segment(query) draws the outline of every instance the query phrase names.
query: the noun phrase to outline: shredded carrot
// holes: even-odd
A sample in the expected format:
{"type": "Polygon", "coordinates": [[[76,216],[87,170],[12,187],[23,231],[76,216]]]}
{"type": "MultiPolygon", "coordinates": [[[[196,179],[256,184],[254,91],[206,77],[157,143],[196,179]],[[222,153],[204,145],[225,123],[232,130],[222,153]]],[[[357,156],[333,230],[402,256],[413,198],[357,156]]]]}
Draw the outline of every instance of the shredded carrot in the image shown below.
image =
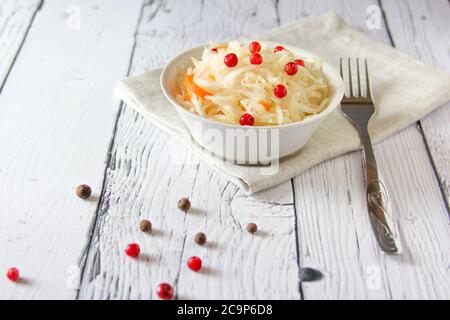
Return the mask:
{"type": "Polygon", "coordinates": [[[186,89],[198,96],[198,97],[203,98],[208,95],[214,95],[195,84],[193,80],[194,74],[187,74],[184,81],[184,86],[185,84],[186,89]]]}
{"type": "Polygon", "coordinates": [[[266,111],[269,111],[271,106],[270,105],[269,103],[264,100],[260,99],[262,100],[259,100],[259,103],[264,107],[266,111]]]}
{"type": "Polygon", "coordinates": [[[185,91],[183,95],[183,99],[186,101],[190,100],[191,99],[191,95],[190,95],[189,91],[185,91]]]}
{"type": "Polygon", "coordinates": [[[212,74],[208,74],[208,78],[213,81],[216,81],[216,79],[214,75],[212,74]]]}

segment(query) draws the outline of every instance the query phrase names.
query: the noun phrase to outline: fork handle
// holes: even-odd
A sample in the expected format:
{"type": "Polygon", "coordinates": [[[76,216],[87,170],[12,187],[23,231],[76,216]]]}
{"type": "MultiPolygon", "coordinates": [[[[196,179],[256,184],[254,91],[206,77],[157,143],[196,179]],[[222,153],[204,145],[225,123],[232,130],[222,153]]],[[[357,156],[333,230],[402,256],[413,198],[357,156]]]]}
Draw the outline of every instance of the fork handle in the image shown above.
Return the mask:
{"type": "Polygon", "coordinates": [[[398,254],[401,250],[399,241],[397,241],[397,231],[394,217],[392,216],[388,201],[388,193],[379,175],[376,160],[374,155],[371,141],[367,126],[365,128],[361,128],[360,133],[361,142],[363,147],[363,163],[365,174],[365,181],[367,196],[367,201],[370,220],[378,242],[384,252],[392,254],[398,254]]]}

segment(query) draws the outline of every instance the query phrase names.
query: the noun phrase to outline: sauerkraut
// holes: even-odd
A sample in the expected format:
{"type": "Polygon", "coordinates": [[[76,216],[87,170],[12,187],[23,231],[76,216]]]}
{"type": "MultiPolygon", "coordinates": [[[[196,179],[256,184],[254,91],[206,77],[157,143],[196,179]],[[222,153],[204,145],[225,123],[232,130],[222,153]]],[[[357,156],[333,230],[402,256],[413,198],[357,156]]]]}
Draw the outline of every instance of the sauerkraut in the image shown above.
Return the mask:
{"type": "Polygon", "coordinates": [[[298,57],[287,49],[279,50],[266,46],[262,41],[259,53],[262,58],[262,64],[251,64],[250,59],[251,54],[248,44],[240,41],[234,41],[227,44],[218,44],[212,43],[204,49],[201,60],[192,59],[192,64],[178,80],[179,86],[179,92],[176,96],[178,102],[191,111],[209,119],[232,124],[239,124],[242,116],[249,113],[254,119],[254,125],[263,126],[278,125],[297,122],[321,112],[327,107],[329,100],[329,86],[326,78],[322,72],[322,66],[319,61],[298,57]],[[238,64],[233,67],[227,66],[224,62],[225,55],[233,53],[238,57],[238,64]],[[285,69],[286,64],[296,61],[298,65],[297,72],[290,76],[285,69]],[[274,94],[274,88],[280,84],[285,86],[287,93],[284,97],[280,98],[274,94]]]}

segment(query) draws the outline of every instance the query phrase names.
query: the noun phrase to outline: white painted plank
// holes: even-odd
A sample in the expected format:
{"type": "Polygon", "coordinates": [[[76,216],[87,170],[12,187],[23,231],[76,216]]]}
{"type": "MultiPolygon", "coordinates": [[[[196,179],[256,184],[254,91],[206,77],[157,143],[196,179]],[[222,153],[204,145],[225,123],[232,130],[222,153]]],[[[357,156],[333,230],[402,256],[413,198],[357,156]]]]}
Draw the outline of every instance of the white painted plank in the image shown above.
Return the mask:
{"type": "MultiPolygon", "coordinates": [[[[303,284],[303,291],[305,299],[385,299],[390,297],[388,288],[383,277],[377,290],[368,290],[366,283],[366,271],[369,266],[378,265],[379,255],[377,245],[372,239],[372,235],[365,208],[360,153],[358,152],[325,162],[294,179],[295,194],[298,219],[298,225],[300,252],[300,260],[302,264],[315,267],[322,271],[325,275],[322,281],[303,284]]],[[[280,1],[280,11],[281,22],[288,21],[304,16],[318,15],[329,10],[335,10],[350,23],[364,31],[370,31],[365,28],[365,13],[368,5],[375,4],[377,1],[324,1],[320,2],[312,1],[280,1]]],[[[371,36],[383,39],[384,30],[371,30],[371,36]]]]}
{"type": "MultiPolygon", "coordinates": [[[[298,298],[292,202],[289,182],[248,199],[180,147],[127,108],[120,119],[105,191],[90,253],[80,298],[151,298],[157,282],[164,281],[177,283],[179,298],[229,297],[234,298],[298,298]],[[123,246],[130,241],[139,241],[149,256],[135,263],[123,256],[123,246]],[[195,274],[185,268],[184,262],[192,254],[203,255],[207,268],[205,273],[195,274]],[[176,199],[189,194],[195,206],[204,209],[185,216],[176,209],[176,199]],[[213,242],[211,248],[198,248],[189,237],[198,230],[204,230],[213,242]],[[137,224],[144,215],[154,222],[156,233],[147,237],[138,231],[137,224]],[[263,231],[255,240],[239,229],[251,220],[255,220],[263,231]],[[280,270],[274,277],[272,270],[280,270]]],[[[27,68],[15,69],[5,88],[5,96],[0,97],[0,108],[5,108],[7,117],[1,128],[8,124],[0,139],[0,146],[10,153],[0,157],[0,184],[4,190],[2,202],[10,215],[0,227],[4,237],[1,261],[9,265],[11,256],[27,255],[27,265],[40,265],[41,270],[31,270],[28,287],[3,287],[8,297],[73,297],[62,290],[65,283],[65,262],[69,263],[83,242],[95,205],[82,203],[72,198],[72,189],[83,176],[99,191],[102,171],[96,159],[105,154],[104,131],[112,130],[112,121],[84,119],[81,111],[92,110],[74,97],[73,91],[83,92],[89,86],[99,99],[95,101],[95,110],[104,105],[101,115],[114,115],[110,108],[116,101],[105,103],[113,78],[126,73],[126,64],[117,64],[131,47],[132,29],[137,20],[137,8],[126,16],[122,34],[111,36],[107,28],[95,52],[85,53],[83,49],[70,47],[79,61],[86,59],[86,66],[61,57],[57,61],[58,81],[49,75],[44,85],[50,89],[25,97],[10,92],[23,76],[27,68]],[[64,127],[51,125],[65,116],[53,108],[61,103],[56,92],[64,88],[71,98],[63,100],[73,120],[64,127]],[[81,68],[85,74],[92,68],[101,75],[86,84],[76,86],[74,79],[60,80],[81,68]],[[25,129],[17,119],[14,123],[12,106],[4,106],[4,101],[15,101],[20,111],[30,111],[22,119],[31,126],[25,129]],[[46,118],[31,109],[31,101],[40,101],[52,117],[46,118]],[[27,217],[27,226],[8,230],[20,217],[27,217]],[[12,202],[5,197],[13,190],[21,202],[12,202]],[[27,176],[37,174],[36,186],[26,180],[27,176]],[[108,59],[97,66],[91,55],[108,59]],[[82,136],[74,134],[80,123],[85,130],[82,136]],[[53,138],[64,131],[71,134],[70,141],[65,137],[53,138]],[[108,45],[117,39],[121,46],[112,50],[108,45]],[[67,179],[63,182],[49,175],[55,172],[67,179]],[[57,223],[59,228],[55,235],[47,232],[57,223]],[[13,234],[18,237],[11,246],[6,241],[13,234]],[[39,245],[30,247],[30,233],[39,245]],[[45,272],[51,272],[55,279],[46,279],[45,272]],[[60,70],[63,62],[69,65],[69,70],[60,70]],[[11,149],[10,140],[20,148],[11,149]],[[97,87],[100,79],[108,84],[97,87]],[[72,112],[81,105],[86,109],[72,112]],[[45,142],[50,139],[53,149],[45,142]],[[33,139],[29,145],[24,142],[33,139]]],[[[418,132],[411,128],[376,149],[381,171],[389,173],[387,184],[397,190],[406,190],[410,197],[393,194],[396,211],[414,213],[402,218],[401,225],[414,224],[415,234],[406,226],[405,240],[413,245],[399,263],[380,256],[366,220],[358,153],[320,166],[296,180],[300,235],[300,244],[310,246],[302,257],[302,265],[315,265],[327,272],[325,281],[305,286],[307,297],[395,297],[447,297],[443,291],[448,280],[442,268],[448,241],[448,233],[442,226],[443,210],[418,132]],[[382,290],[369,290],[365,287],[367,266],[380,271],[382,290]],[[403,151],[406,159],[417,153],[419,158],[402,168],[397,159],[386,158],[396,149],[403,151]],[[348,193],[337,192],[343,185],[341,179],[350,180],[348,193]],[[334,242],[345,242],[338,256],[333,250],[334,242]],[[331,202],[313,200],[336,192],[331,202]],[[418,209],[432,217],[413,216],[418,209]],[[354,214],[349,218],[344,214],[352,208],[354,214]],[[439,270],[430,272],[432,264],[437,264],[439,270]],[[328,210],[342,219],[327,216],[328,210]],[[344,205],[349,194],[352,205],[344,205]],[[327,188],[321,187],[322,181],[327,181],[327,188]],[[430,250],[424,256],[418,250],[430,250]],[[424,201],[423,192],[431,193],[424,201]],[[355,239],[359,240],[360,248],[355,247],[355,239]],[[437,243],[427,244],[436,237],[437,243]]],[[[170,2],[162,6],[155,16],[159,21],[143,19],[133,66],[133,74],[161,64],[173,53],[168,49],[177,45],[176,50],[207,41],[214,36],[225,40],[223,27],[231,37],[245,33],[244,28],[270,28],[277,20],[270,3],[263,5],[253,2],[247,7],[236,9],[232,3],[213,3],[215,9],[205,9],[200,17],[211,20],[196,26],[198,16],[173,32],[174,18],[184,10],[178,3],[170,2]],[[221,14],[239,16],[236,22],[220,21],[221,14]],[[166,20],[168,30],[158,27],[166,20]],[[256,20],[251,23],[244,22],[249,16],[256,20]],[[187,29],[192,32],[175,36],[187,29]]],[[[146,8],[145,17],[151,17],[160,3],[155,1],[146,8]]],[[[44,61],[43,71],[51,62],[42,54],[35,59],[44,61]]],[[[103,3],[91,6],[93,12],[104,9],[103,3]]],[[[31,42],[29,56],[39,44],[31,42]]],[[[41,79],[36,76],[28,81],[36,83],[41,79]]],[[[107,11],[110,19],[120,20],[107,11]]]]}
{"type": "Polygon", "coordinates": [[[41,4],[41,0],[31,0],[26,2],[17,0],[5,0],[0,3],[0,91],[19,50],[29,28],[33,20],[35,14],[41,4]]]}
{"type": "Polygon", "coordinates": [[[371,10],[372,6],[378,6],[378,0],[372,0],[357,1],[353,0],[330,0],[312,1],[280,0],[278,3],[278,8],[280,23],[284,24],[310,16],[314,16],[322,14],[329,11],[335,11],[343,18],[347,21],[354,23],[353,26],[361,31],[382,42],[390,45],[389,39],[386,36],[386,31],[383,27],[383,22],[381,19],[380,22],[380,28],[373,28],[370,23],[367,23],[371,10]],[[368,24],[372,27],[369,29],[368,24]]]}
{"type": "Polygon", "coordinates": [[[385,178],[385,183],[390,189],[393,212],[398,219],[405,252],[399,257],[384,256],[380,251],[372,233],[367,213],[360,157],[346,156],[324,163],[295,179],[297,211],[299,215],[299,237],[302,264],[316,267],[326,273],[323,281],[304,285],[303,290],[306,299],[367,299],[389,298],[400,299],[449,299],[448,257],[450,237],[446,212],[430,167],[417,170],[417,162],[427,163],[419,132],[407,129],[397,135],[396,139],[389,138],[375,148],[380,170],[385,178]],[[399,141],[403,143],[408,153],[393,153],[399,141]],[[413,155],[418,158],[413,162],[408,159],[413,155]],[[403,166],[392,166],[401,161],[403,166]]]}
{"type": "MultiPolygon", "coordinates": [[[[174,285],[178,299],[198,299],[225,298],[233,299],[278,298],[299,299],[293,200],[290,182],[251,197],[244,196],[234,185],[230,184],[172,139],[154,127],[127,107],[120,116],[112,153],[111,163],[107,171],[106,188],[89,255],[79,299],[145,299],[156,298],[155,291],[158,282],[168,282],[174,285]],[[145,256],[137,262],[125,256],[122,249],[130,242],[140,243],[145,256]],[[198,255],[204,260],[205,269],[197,274],[186,268],[186,261],[190,255],[198,255]],[[178,199],[186,195],[191,199],[194,209],[186,215],[176,208],[178,199]],[[155,231],[153,235],[142,234],[138,229],[139,220],[145,217],[152,221],[155,231]],[[193,235],[199,231],[205,232],[209,240],[208,245],[200,247],[193,242],[193,235]],[[252,220],[262,229],[253,237],[245,231],[245,225],[252,220]]],[[[276,26],[277,20],[273,4],[269,1],[244,1],[237,6],[235,1],[209,1],[201,2],[169,1],[152,3],[146,7],[140,28],[132,68],[133,75],[161,65],[171,56],[186,48],[213,40],[225,40],[276,26]]]]}
{"type": "Polygon", "coordinates": [[[423,139],[417,130],[411,130],[410,134],[406,130],[397,135],[398,141],[390,138],[380,145],[375,147],[379,161],[379,167],[384,176],[387,185],[393,190],[391,194],[394,213],[397,217],[400,228],[400,234],[404,244],[404,254],[399,257],[384,257],[379,266],[385,266],[392,299],[450,299],[450,276],[448,270],[448,260],[450,249],[450,229],[448,225],[448,215],[428,156],[422,143],[423,139]],[[403,149],[394,153],[392,150],[397,150],[399,144],[404,145],[403,149]]]}
{"type": "Polygon", "coordinates": [[[97,205],[97,200],[83,201],[75,197],[74,188],[81,183],[89,183],[93,188],[94,194],[98,194],[102,183],[108,144],[111,138],[119,103],[110,93],[117,80],[126,75],[133,43],[133,35],[136,27],[141,5],[141,1],[79,1],[74,8],[73,1],[47,0],[36,16],[31,29],[0,96],[0,204],[0,272],[15,264],[24,276],[21,284],[14,284],[1,277],[0,298],[5,299],[53,298],[58,299],[75,297],[76,292],[66,288],[68,266],[77,265],[87,240],[97,205]],[[80,13],[80,25],[77,29],[76,13],[80,13]]]}
{"type": "MultiPolygon", "coordinates": [[[[450,71],[450,6],[447,0],[429,1],[415,1],[383,1],[383,6],[386,12],[386,18],[394,43],[397,48],[427,64],[450,71]]],[[[450,203],[450,170],[449,166],[450,160],[450,104],[447,103],[420,122],[428,146],[448,205],[450,203]]]]}
{"type": "MultiPolygon", "coordinates": [[[[375,151],[379,161],[379,168],[391,192],[391,202],[400,224],[406,252],[400,257],[386,257],[381,254],[372,234],[366,209],[360,152],[353,153],[320,165],[294,179],[300,248],[300,260],[303,265],[314,266],[324,271],[326,277],[320,282],[304,284],[303,289],[305,299],[335,299],[426,298],[448,298],[448,277],[446,255],[450,243],[445,205],[440,196],[438,185],[419,132],[413,126],[377,145],[375,151]]],[[[333,9],[355,26],[379,40],[389,44],[389,39],[385,28],[368,30],[366,26],[366,11],[369,5],[377,5],[377,1],[280,1],[279,6],[281,22],[289,21],[299,16],[314,15],[333,9]]]]}

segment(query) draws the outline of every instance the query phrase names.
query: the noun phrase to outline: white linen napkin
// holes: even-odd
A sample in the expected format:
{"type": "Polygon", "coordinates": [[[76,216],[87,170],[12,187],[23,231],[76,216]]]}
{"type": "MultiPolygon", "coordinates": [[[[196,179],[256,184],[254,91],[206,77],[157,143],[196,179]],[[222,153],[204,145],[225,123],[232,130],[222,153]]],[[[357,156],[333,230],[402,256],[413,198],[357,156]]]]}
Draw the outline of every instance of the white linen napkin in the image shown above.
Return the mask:
{"type": "MultiPolygon", "coordinates": [[[[338,67],[339,57],[366,57],[370,62],[370,75],[377,112],[375,118],[371,121],[370,130],[372,141],[376,142],[410,125],[450,99],[450,74],[425,65],[394,49],[372,39],[348,25],[332,11],[321,16],[309,18],[272,31],[257,38],[264,40],[271,40],[296,46],[312,52],[338,67]]],[[[159,84],[160,69],[122,80],[117,86],[115,92],[125,103],[135,109],[158,127],[172,136],[182,143],[227,179],[249,193],[256,192],[284,182],[323,161],[360,148],[360,142],[357,132],[343,116],[337,112],[328,117],[315,132],[307,144],[298,152],[280,161],[278,173],[273,176],[261,175],[260,167],[231,164],[213,156],[204,150],[191,139],[189,131],[175,109],[164,97],[159,84]]]]}

